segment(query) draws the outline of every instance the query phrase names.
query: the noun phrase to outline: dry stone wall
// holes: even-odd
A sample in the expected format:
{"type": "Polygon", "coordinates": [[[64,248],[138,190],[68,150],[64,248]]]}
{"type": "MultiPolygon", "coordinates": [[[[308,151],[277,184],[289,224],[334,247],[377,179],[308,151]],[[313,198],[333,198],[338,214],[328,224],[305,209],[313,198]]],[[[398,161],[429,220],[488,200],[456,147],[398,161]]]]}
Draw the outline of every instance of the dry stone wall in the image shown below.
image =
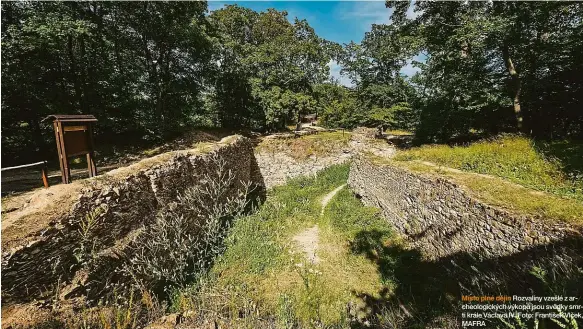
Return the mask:
{"type": "Polygon", "coordinates": [[[388,164],[377,164],[363,156],[358,156],[352,163],[349,176],[349,185],[362,199],[365,204],[380,208],[385,218],[417,248],[429,259],[435,259],[459,253],[467,253],[488,258],[506,256],[525,251],[536,246],[546,246],[575,237],[582,238],[583,229],[558,222],[549,222],[542,219],[525,216],[517,216],[483,203],[471,197],[460,187],[446,179],[416,173],[388,164]]]}
{"type": "Polygon", "coordinates": [[[115,266],[130,243],[138,240],[143,229],[154,220],[157,212],[174,201],[181,192],[190,187],[205,183],[200,180],[207,173],[212,173],[219,158],[234,175],[234,183],[227,194],[235,195],[241,191],[244,182],[253,182],[260,194],[265,188],[249,139],[239,136],[224,137],[220,142],[195,149],[165,153],[142,161],[128,167],[117,169],[100,176],[66,185],[56,186],[37,192],[48,199],[42,205],[9,214],[3,218],[2,237],[2,293],[3,301],[21,302],[33,299],[53,298],[57,290],[62,300],[82,294],[99,294],[98,291],[89,292],[92,280],[98,274],[101,283],[113,279],[115,266]],[[87,241],[91,241],[90,252],[94,260],[88,268],[79,259],[80,247],[87,247],[87,241]]]}
{"type": "MultiPolygon", "coordinates": [[[[326,154],[299,159],[290,156],[283,150],[278,150],[277,152],[256,150],[256,158],[265,181],[266,187],[270,188],[274,186],[285,184],[288,179],[305,175],[310,176],[330,166],[347,162],[356,154],[364,152],[368,152],[379,156],[390,157],[394,154],[395,148],[390,144],[383,140],[375,139],[376,129],[368,128],[357,128],[351,134],[350,140],[343,148],[331,148],[327,150],[326,154]]],[[[266,139],[277,140],[284,140],[294,138],[300,138],[296,131],[295,135],[291,133],[283,134],[277,134],[266,137],[266,139]]],[[[316,134],[335,130],[315,130],[304,132],[307,134],[316,134]]]]}
{"type": "Polygon", "coordinates": [[[256,154],[256,158],[258,163],[267,188],[285,184],[288,179],[301,176],[308,176],[313,175],[322,170],[330,166],[343,163],[349,160],[353,154],[349,151],[341,151],[337,153],[325,156],[316,156],[301,160],[296,159],[282,152],[272,153],[265,152],[256,154]]]}

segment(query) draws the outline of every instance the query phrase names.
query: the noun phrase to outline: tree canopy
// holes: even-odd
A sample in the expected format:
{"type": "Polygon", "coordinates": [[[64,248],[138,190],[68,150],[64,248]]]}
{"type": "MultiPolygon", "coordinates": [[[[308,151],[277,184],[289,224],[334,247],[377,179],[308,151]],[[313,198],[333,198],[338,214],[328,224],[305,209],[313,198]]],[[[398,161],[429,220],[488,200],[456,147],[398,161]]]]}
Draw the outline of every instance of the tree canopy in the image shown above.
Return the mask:
{"type": "Polygon", "coordinates": [[[400,1],[386,1],[391,24],[374,24],[361,41],[340,45],[319,37],[306,20],[291,19],[287,12],[271,9],[260,13],[234,4],[209,13],[206,2],[8,2],[2,4],[2,153],[5,163],[16,163],[48,157],[53,154],[53,129],[40,121],[50,114],[92,114],[98,117],[97,138],[101,143],[163,140],[194,126],[207,126],[264,131],[275,131],[296,123],[301,114],[317,113],[322,124],[331,127],[355,127],[360,125],[413,130],[420,141],[435,142],[475,133],[491,134],[512,131],[545,138],[583,138],[583,62],[578,58],[583,51],[583,4],[574,2],[414,2],[415,18],[407,14],[412,3],[400,1]],[[352,86],[343,86],[329,77],[330,61],[336,61],[352,82],[352,86]],[[406,77],[400,72],[414,58],[422,58],[417,64],[421,71],[412,77],[406,77]]]}
{"type": "Polygon", "coordinates": [[[306,20],[289,21],[286,12],[271,10],[259,13],[234,5],[208,13],[206,2],[9,2],[2,5],[2,70],[3,154],[7,162],[17,162],[52,154],[42,150],[52,150],[52,128],[40,123],[48,114],[94,114],[99,120],[97,135],[101,142],[140,139],[164,139],[191,126],[204,125],[265,130],[280,129],[296,120],[299,113],[314,112],[315,102],[312,87],[328,78],[329,42],[319,38],[306,20]]]}
{"type": "Polygon", "coordinates": [[[288,123],[293,123],[298,114],[307,113],[314,107],[313,86],[326,80],[329,73],[328,63],[331,56],[326,41],[317,36],[306,20],[296,20],[292,23],[287,19],[287,12],[281,12],[271,9],[266,12],[259,13],[233,4],[222,9],[213,11],[209,18],[218,31],[219,36],[216,80],[214,98],[214,111],[219,114],[219,122],[226,127],[247,127],[272,130],[284,128],[288,123]]]}
{"type": "Polygon", "coordinates": [[[575,2],[415,2],[415,11],[420,14],[414,19],[407,19],[408,2],[387,1],[387,7],[394,9],[392,19],[401,37],[416,39],[417,50],[428,57],[419,74],[413,80],[418,88],[416,107],[420,114],[418,137],[433,141],[468,133],[471,129],[493,133],[504,131],[519,131],[539,137],[583,137],[582,76],[582,62],[577,58],[583,49],[583,5],[575,2]]]}

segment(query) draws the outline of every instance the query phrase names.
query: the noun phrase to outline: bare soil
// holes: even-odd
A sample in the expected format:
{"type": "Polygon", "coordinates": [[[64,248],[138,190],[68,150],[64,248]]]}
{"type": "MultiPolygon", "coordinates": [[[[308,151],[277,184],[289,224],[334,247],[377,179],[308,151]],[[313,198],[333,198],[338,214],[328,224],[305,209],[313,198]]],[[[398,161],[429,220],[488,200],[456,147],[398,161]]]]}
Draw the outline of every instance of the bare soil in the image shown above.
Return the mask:
{"type": "Polygon", "coordinates": [[[298,244],[301,249],[306,255],[308,261],[313,264],[317,264],[320,262],[320,258],[316,254],[319,244],[319,229],[317,225],[304,231],[294,236],[292,240],[298,244]]]}

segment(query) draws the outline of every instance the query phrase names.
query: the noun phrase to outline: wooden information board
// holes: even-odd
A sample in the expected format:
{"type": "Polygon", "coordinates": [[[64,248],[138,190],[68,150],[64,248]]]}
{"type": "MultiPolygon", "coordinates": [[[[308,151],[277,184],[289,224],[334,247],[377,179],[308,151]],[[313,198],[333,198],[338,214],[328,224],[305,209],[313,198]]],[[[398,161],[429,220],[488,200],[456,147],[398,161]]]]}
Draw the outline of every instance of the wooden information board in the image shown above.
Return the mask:
{"type": "Polygon", "coordinates": [[[97,175],[94,156],[94,148],[92,134],[92,123],[98,120],[92,115],[52,115],[47,118],[53,118],[53,122],[60,165],[62,178],[63,183],[70,183],[70,169],[68,159],[70,157],[86,154],[88,167],[89,177],[93,177],[97,175]]]}

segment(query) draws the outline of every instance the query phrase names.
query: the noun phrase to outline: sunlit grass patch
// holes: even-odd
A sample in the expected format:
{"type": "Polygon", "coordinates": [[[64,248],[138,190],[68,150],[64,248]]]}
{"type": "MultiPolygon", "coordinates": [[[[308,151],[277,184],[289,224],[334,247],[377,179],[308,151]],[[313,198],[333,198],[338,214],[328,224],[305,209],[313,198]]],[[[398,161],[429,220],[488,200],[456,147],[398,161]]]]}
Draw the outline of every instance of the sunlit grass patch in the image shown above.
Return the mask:
{"type": "Polygon", "coordinates": [[[413,132],[404,130],[386,130],[385,133],[386,135],[401,136],[413,136],[414,134],[413,132]]]}
{"type": "MultiPolygon", "coordinates": [[[[249,301],[253,301],[257,314],[273,316],[275,322],[284,327],[294,324],[303,327],[321,326],[348,327],[351,316],[366,316],[358,313],[364,307],[360,294],[377,296],[383,288],[391,285],[390,280],[379,272],[377,263],[362,253],[353,252],[353,241],[360,230],[382,229],[387,240],[393,237],[392,232],[387,229],[377,211],[363,206],[346,187],[333,197],[321,216],[321,198],[339,186],[345,184],[348,176],[348,165],[332,166],[312,178],[296,178],[286,185],[270,189],[267,201],[256,213],[238,221],[228,239],[226,252],[218,259],[210,273],[203,290],[214,291],[204,296],[204,291],[197,293],[198,299],[205,298],[208,306],[211,295],[220,290],[217,303],[227,313],[236,313],[249,307],[249,301]],[[316,225],[319,229],[317,253],[320,262],[311,263],[293,239],[294,235],[316,225]],[[238,296],[227,302],[223,299],[227,296],[238,296]],[[351,315],[347,308],[354,310],[351,315]]],[[[193,295],[188,290],[184,290],[182,299],[193,295]]]]}
{"type": "Polygon", "coordinates": [[[446,167],[440,167],[416,161],[393,161],[393,165],[402,166],[413,171],[444,176],[459,184],[474,197],[488,204],[500,207],[516,214],[538,216],[548,220],[557,220],[574,223],[583,223],[583,203],[577,200],[558,196],[550,193],[534,190],[498,177],[475,174],[452,170],[446,167]]]}
{"type": "Polygon", "coordinates": [[[568,175],[558,159],[544,155],[536,149],[533,141],[525,137],[510,135],[503,135],[495,139],[482,141],[465,146],[429,145],[398,152],[394,159],[398,161],[421,160],[432,162],[436,164],[465,171],[497,176],[530,188],[576,199],[583,201],[583,179],[568,175]]]}
{"type": "Polygon", "coordinates": [[[326,156],[334,153],[346,147],[350,139],[350,132],[335,131],[337,132],[325,132],[293,138],[285,139],[268,139],[261,142],[257,148],[257,152],[282,152],[296,159],[305,159],[314,156],[326,156]]]}

